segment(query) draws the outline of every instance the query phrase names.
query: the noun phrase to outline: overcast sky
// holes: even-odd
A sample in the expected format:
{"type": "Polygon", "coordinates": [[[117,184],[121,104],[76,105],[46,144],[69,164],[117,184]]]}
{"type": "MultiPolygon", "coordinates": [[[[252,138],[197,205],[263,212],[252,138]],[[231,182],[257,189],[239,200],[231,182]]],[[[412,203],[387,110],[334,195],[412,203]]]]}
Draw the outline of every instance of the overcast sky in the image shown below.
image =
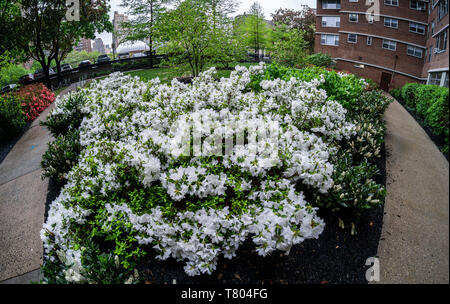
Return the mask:
{"type": "MultiPolygon", "coordinates": [[[[275,12],[277,9],[281,8],[300,9],[302,5],[307,5],[313,8],[317,7],[316,6],[316,0],[260,0],[258,1],[264,9],[266,19],[271,19],[271,14],[275,12]]],[[[111,7],[110,14],[110,19],[112,22],[114,11],[118,11],[120,13],[126,13],[126,8],[121,7],[122,0],[110,0],[111,7]]],[[[255,0],[240,0],[241,3],[236,14],[240,14],[248,10],[255,0]]],[[[112,39],[112,33],[103,33],[96,36],[102,38],[104,44],[111,45],[112,39]]]]}

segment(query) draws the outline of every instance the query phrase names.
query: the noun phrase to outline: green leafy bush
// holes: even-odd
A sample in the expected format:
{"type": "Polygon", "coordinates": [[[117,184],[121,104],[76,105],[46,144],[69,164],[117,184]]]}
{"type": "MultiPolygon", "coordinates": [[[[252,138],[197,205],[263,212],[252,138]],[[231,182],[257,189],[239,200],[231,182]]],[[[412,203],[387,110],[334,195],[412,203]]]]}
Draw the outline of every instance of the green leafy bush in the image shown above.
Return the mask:
{"type": "Polygon", "coordinates": [[[59,181],[64,181],[67,174],[70,170],[77,162],[78,157],[81,151],[80,136],[78,129],[86,114],[81,111],[87,100],[87,97],[83,91],[69,93],[69,96],[58,102],[58,111],[53,111],[46,120],[40,123],[47,127],[56,139],[48,144],[48,150],[44,153],[41,165],[43,169],[43,177],[52,177],[59,181]]]}
{"type": "Polygon", "coordinates": [[[422,85],[414,83],[410,83],[405,85],[401,90],[401,97],[408,107],[409,107],[425,120],[425,124],[430,127],[434,134],[440,136],[444,136],[445,143],[441,150],[445,153],[449,153],[449,89],[447,88],[434,85],[422,85]]]}
{"type": "Polygon", "coordinates": [[[390,91],[390,93],[392,96],[393,97],[398,100],[398,99],[402,98],[402,89],[400,88],[395,88],[390,91]]]}
{"type": "Polygon", "coordinates": [[[342,104],[347,110],[350,110],[364,91],[370,88],[370,84],[365,80],[358,77],[352,74],[348,74],[325,69],[320,67],[309,67],[302,69],[287,68],[274,63],[270,64],[272,65],[267,66],[264,75],[252,75],[251,81],[248,88],[257,92],[261,91],[260,82],[263,80],[273,80],[278,78],[283,80],[288,81],[293,77],[308,82],[314,79],[319,79],[323,77],[325,81],[319,88],[326,90],[329,100],[335,100],[342,104]]]}
{"type": "Polygon", "coordinates": [[[77,129],[80,125],[82,121],[86,114],[82,112],[82,108],[86,102],[87,98],[83,91],[79,91],[74,93],[68,93],[70,94],[68,98],[63,100],[65,101],[61,104],[58,104],[58,108],[62,109],[58,113],[54,112],[50,115],[46,121],[41,122],[41,125],[46,126],[54,136],[58,136],[67,132],[71,129],[77,129]]]}
{"type": "Polygon", "coordinates": [[[415,97],[416,91],[420,85],[417,83],[409,83],[404,86],[403,86],[401,95],[403,99],[407,106],[413,109],[415,109],[416,105],[416,95],[415,97]]]}
{"type": "Polygon", "coordinates": [[[5,94],[0,96],[0,140],[6,140],[14,137],[20,133],[26,124],[25,117],[22,112],[21,101],[13,94],[5,94]]]}
{"type": "Polygon", "coordinates": [[[339,220],[339,224],[341,228],[351,227],[352,234],[356,233],[356,228],[359,218],[361,220],[362,212],[368,209],[380,206],[383,202],[386,194],[385,188],[375,182],[372,178],[379,173],[377,167],[365,160],[358,164],[354,164],[351,153],[337,154],[333,156],[334,171],[333,174],[334,185],[327,195],[316,195],[315,205],[331,211],[339,220]]]}
{"type": "Polygon", "coordinates": [[[81,146],[79,140],[79,130],[73,129],[68,131],[65,135],[58,135],[56,139],[48,144],[48,150],[44,153],[41,165],[43,169],[43,177],[52,177],[59,181],[64,181],[65,176],[76,163],[81,150],[81,146]]]}
{"type": "Polygon", "coordinates": [[[313,54],[308,56],[306,61],[310,64],[312,64],[316,66],[328,68],[331,68],[333,60],[332,57],[327,54],[321,53],[316,53],[318,54],[313,54]]]}

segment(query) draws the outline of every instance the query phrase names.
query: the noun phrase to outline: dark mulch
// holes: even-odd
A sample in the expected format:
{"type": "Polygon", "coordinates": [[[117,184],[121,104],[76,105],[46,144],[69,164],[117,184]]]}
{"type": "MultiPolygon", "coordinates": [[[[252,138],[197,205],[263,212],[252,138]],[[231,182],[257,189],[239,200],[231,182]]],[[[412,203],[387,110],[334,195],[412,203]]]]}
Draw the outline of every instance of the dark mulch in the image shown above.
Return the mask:
{"type": "MultiPolygon", "coordinates": [[[[378,244],[380,240],[384,207],[366,210],[358,227],[358,233],[352,237],[349,231],[340,229],[336,218],[329,214],[323,212],[319,214],[326,224],[324,231],[317,240],[308,240],[292,248],[290,254],[286,256],[280,252],[276,252],[265,258],[261,257],[254,252],[254,245],[249,241],[243,244],[234,259],[230,260],[221,258],[213,274],[190,277],[185,274],[182,262],[177,262],[173,259],[161,262],[149,256],[148,263],[139,267],[140,272],[144,274],[146,283],[156,284],[173,283],[174,278],[178,284],[289,284],[310,283],[314,284],[347,283],[366,284],[365,273],[369,266],[365,266],[366,259],[377,255],[378,244]]],[[[47,196],[46,219],[49,205],[58,195],[63,185],[51,179],[47,196]]],[[[381,173],[375,180],[386,187],[385,149],[383,145],[382,158],[376,163],[381,173]]]]}
{"type": "Polygon", "coordinates": [[[32,123],[33,122],[28,122],[22,130],[19,135],[18,135],[11,139],[7,140],[1,139],[0,142],[0,165],[12,149],[14,146],[20,139],[23,135],[30,127],[32,123]]]}
{"type": "Polygon", "coordinates": [[[408,112],[424,130],[430,138],[435,144],[446,158],[448,161],[449,159],[449,153],[445,153],[443,152],[443,148],[445,144],[445,136],[443,135],[437,135],[433,133],[433,131],[428,125],[424,118],[417,114],[414,109],[412,109],[406,105],[406,103],[400,98],[396,99],[408,112]]]}
{"type": "Polygon", "coordinates": [[[194,77],[188,76],[186,77],[181,77],[175,78],[180,82],[186,84],[192,84],[194,77]]]}

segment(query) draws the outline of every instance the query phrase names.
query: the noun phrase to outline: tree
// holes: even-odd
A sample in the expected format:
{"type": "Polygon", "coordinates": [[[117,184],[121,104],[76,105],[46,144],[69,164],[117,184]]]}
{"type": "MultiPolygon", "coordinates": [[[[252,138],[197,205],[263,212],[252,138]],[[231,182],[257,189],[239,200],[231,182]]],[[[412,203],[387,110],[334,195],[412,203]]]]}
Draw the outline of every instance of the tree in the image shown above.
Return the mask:
{"type": "Polygon", "coordinates": [[[266,48],[269,44],[270,40],[270,29],[268,23],[265,21],[263,9],[259,3],[255,2],[250,8],[247,14],[241,18],[244,18],[243,22],[239,25],[238,34],[243,40],[248,47],[253,49],[255,58],[259,58],[259,50],[266,48]]]}
{"type": "Polygon", "coordinates": [[[179,3],[176,8],[163,14],[159,28],[162,40],[166,41],[166,48],[170,56],[170,60],[173,64],[188,63],[194,77],[198,76],[211,56],[211,49],[214,37],[214,32],[209,22],[208,12],[203,2],[198,0],[186,0],[179,3]]]}
{"type": "Polygon", "coordinates": [[[110,8],[108,4],[108,0],[99,0],[95,1],[87,0],[80,0],[80,20],[76,21],[67,21],[64,17],[61,21],[57,40],[55,60],[57,69],[59,82],[61,82],[61,63],[72,50],[74,45],[82,38],[88,38],[95,39],[95,32],[112,31],[112,23],[110,22],[108,13],[110,8]]]}
{"type": "Polygon", "coordinates": [[[47,86],[51,87],[49,69],[53,60],[56,62],[59,76],[60,74],[60,63],[70,51],[75,43],[82,37],[90,36],[91,38],[95,38],[95,31],[111,30],[112,26],[110,22],[107,14],[109,7],[106,0],[99,0],[95,1],[87,0],[80,0],[80,20],[70,21],[66,19],[67,6],[65,0],[21,0],[21,7],[22,11],[21,16],[15,18],[18,31],[26,39],[22,39],[20,47],[24,49],[26,54],[40,63],[44,71],[47,86]]]}
{"type": "Polygon", "coordinates": [[[127,14],[134,17],[131,21],[125,22],[121,25],[123,30],[120,34],[124,36],[124,41],[142,41],[148,43],[150,54],[150,64],[153,65],[153,59],[154,43],[158,37],[157,27],[162,15],[166,10],[168,4],[174,1],[172,0],[122,0],[121,6],[129,8],[127,14]]]}
{"type": "Polygon", "coordinates": [[[272,13],[273,23],[276,25],[284,24],[290,28],[294,28],[303,31],[303,37],[306,44],[306,48],[310,54],[314,49],[314,41],[315,25],[316,17],[313,10],[306,5],[302,5],[302,9],[298,11],[289,9],[280,9],[273,14],[272,13]]]}
{"type": "Polygon", "coordinates": [[[303,37],[304,31],[300,30],[296,28],[290,28],[284,24],[276,26],[273,32],[273,45],[271,48],[271,54],[273,59],[279,63],[286,66],[300,68],[305,64],[306,56],[306,43],[303,37]]]}
{"type": "Polygon", "coordinates": [[[238,61],[244,58],[245,52],[245,46],[239,38],[234,36],[232,19],[229,16],[237,10],[238,2],[234,0],[199,0],[203,1],[206,11],[210,18],[210,21],[213,32],[213,38],[211,42],[210,50],[211,62],[220,64],[225,68],[229,68],[229,64],[234,61],[238,61]]]}
{"type": "Polygon", "coordinates": [[[22,44],[18,42],[25,37],[17,33],[17,28],[15,22],[16,17],[20,16],[20,5],[19,1],[11,0],[0,0],[0,30],[1,28],[0,37],[0,68],[11,61],[22,56],[23,56],[23,50],[18,46],[22,44]]]}

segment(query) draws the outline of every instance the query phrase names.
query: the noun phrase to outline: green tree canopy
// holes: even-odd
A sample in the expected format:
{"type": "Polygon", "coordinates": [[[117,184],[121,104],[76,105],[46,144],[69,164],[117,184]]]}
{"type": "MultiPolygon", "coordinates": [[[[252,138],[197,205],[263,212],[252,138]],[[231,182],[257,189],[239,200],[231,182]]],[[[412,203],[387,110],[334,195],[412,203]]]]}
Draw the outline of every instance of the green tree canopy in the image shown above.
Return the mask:
{"type": "Polygon", "coordinates": [[[259,51],[266,48],[270,46],[271,38],[271,30],[269,25],[264,18],[264,14],[262,6],[256,1],[250,8],[246,15],[242,16],[243,20],[238,20],[237,36],[241,37],[242,40],[248,48],[253,49],[254,51],[255,58],[259,57],[259,51]]]}

